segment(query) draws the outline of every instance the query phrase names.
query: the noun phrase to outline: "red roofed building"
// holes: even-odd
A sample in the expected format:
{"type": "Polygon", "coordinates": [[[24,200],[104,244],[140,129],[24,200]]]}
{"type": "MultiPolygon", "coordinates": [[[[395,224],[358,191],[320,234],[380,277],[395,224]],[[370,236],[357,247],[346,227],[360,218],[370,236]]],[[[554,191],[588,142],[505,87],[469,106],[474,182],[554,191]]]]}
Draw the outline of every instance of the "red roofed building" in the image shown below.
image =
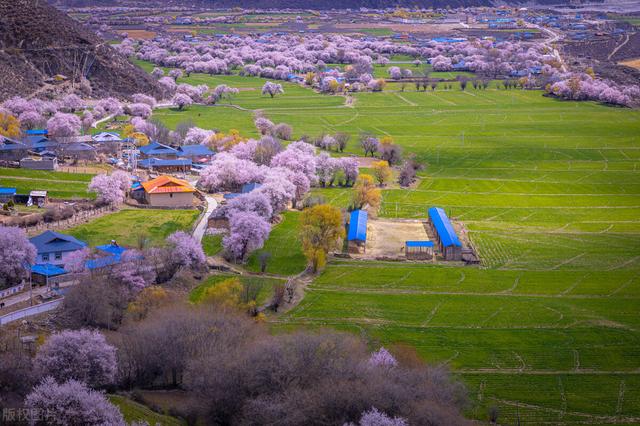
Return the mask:
{"type": "Polygon", "coordinates": [[[186,181],[171,176],[163,175],[142,184],[145,192],[145,199],[149,205],[157,207],[191,207],[193,204],[193,196],[195,189],[186,181]]]}

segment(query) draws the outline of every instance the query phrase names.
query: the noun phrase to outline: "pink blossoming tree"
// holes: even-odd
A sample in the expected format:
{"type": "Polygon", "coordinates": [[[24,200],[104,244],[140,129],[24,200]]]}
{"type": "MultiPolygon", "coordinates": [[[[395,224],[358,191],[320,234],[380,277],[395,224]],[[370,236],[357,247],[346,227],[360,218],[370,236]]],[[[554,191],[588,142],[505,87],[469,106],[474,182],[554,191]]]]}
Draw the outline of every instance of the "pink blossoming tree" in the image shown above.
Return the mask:
{"type": "Polygon", "coordinates": [[[88,388],[84,383],[73,379],[59,385],[52,377],[48,377],[35,387],[25,400],[25,406],[39,413],[44,413],[46,417],[46,424],[54,426],[77,425],[97,426],[101,425],[122,426],[126,425],[122,415],[117,407],[109,402],[103,393],[88,388]]]}
{"type": "Polygon", "coordinates": [[[28,239],[25,231],[17,227],[10,227],[0,226],[0,288],[7,287],[16,284],[22,279],[28,276],[29,267],[35,263],[37,251],[34,245],[28,239]]]}
{"type": "Polygon", "coordinates": [[[116,353],[115,348],[107,343],[101,332],[84,329],[79,330],[67,330],[51,335],[39,349],[35,359],[35,365],[42,375],[49,375],[60,382],[72,379],[81,381],[92,387],[100,387],[112,383],[115,379],[117,370],[116,353]]]}

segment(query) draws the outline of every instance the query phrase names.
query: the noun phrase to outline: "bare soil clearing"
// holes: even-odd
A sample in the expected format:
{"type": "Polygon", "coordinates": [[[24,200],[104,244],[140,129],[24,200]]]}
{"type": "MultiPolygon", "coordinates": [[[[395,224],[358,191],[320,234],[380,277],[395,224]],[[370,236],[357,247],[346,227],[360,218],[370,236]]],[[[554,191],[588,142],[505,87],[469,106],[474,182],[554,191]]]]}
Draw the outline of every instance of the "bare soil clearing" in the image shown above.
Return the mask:
{"type": "MultiPolygon", "coordinates": [[[[366,253],[361,256],[366,257],[387,257],[404,258],[405,254],[404,252],[405,242],[409,240],[429,240],[428,236],[425,229],[425,222],[418,220],[387,220],[378,219],[374,220],[369,220],[366,248],[366,253]]],[[[354,257],[360,257],[360,255],[354,255],[354,257]]]]}

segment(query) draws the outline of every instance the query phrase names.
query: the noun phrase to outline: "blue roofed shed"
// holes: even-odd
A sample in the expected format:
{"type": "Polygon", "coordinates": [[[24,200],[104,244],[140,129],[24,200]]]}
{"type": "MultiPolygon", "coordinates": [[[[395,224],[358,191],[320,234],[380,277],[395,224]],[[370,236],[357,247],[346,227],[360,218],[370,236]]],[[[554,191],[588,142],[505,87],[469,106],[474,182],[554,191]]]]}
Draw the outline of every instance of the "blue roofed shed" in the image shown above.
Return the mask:
{"type": "Polygon", "coordinates": [[[448,217],[442,208],[432,207],[428,211],[430,222],[440,250],[446,260],[461,260],[462,256],[462,245],[456,234],[455,230],[448,217]]]}
{"type": "Polygon", "coordinates": [[[429,260],[433,258],[433,251],[434,243],[431,241],[425,240],[427,241],[405,241],[405,254],[407,259],[414,260],[429,260]]]}
{"type": "Polygon", "coordinates": [[[51,277],[61,275],[67,273],[62,267],[48,263],[42,264],[36,264],[31,267],[31,273],[41,275],[45,277],[51,277]]]}
{"type": "Polygon", "coordinates": [[[17,191],[16,188],[2,187],[0,187],[0,203],[6,203],[13,200],[14,196],[15,196],[17,191]]]}
{"type": "Polygon", "coordinates": [[[349,253],[361,253],[365,251],[367,233],[368,213],[364,210],[355,210],[350,213],[349,227],[347,236],[349,253]]]}

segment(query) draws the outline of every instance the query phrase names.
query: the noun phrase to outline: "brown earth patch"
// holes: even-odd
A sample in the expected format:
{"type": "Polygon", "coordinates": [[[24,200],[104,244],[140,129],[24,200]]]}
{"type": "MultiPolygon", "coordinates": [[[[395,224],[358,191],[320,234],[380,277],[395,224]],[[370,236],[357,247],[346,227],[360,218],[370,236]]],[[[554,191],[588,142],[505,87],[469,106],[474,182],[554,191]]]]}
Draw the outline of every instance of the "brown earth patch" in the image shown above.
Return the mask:
{"type": "Polygon", "coordinates": [[[153,39],[157,34],[156,32],[145,30],[140,30],[135,29],[131,30],[128,30],[119,32],[122,33],[120,34],[127,33],[130,39],[153,39]]]}

